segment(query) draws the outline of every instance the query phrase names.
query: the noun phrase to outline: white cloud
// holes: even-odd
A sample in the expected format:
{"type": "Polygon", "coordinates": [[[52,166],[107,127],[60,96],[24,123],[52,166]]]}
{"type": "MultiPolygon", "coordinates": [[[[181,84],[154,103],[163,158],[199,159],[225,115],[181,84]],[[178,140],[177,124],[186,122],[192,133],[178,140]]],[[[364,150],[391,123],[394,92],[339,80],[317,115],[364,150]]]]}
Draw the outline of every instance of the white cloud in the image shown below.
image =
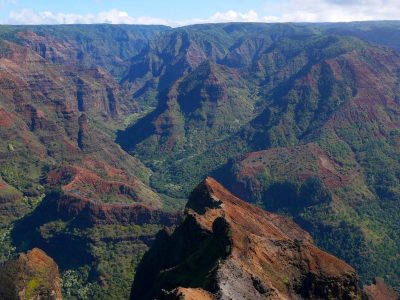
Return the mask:
{"type": "Polygon", "coordinates": [[[175,26],[180,26],[197,23],[239,22],[258,22],[262,20],[254,10],[242,13],[231,10],[224,12],[218,12],[207,18],[200,18],[174,21],[146,16],[132,17],[127,12],[114,9],[93,14],[75,14],[55,13],[47,11],[37,13],[30,10],[25,9],[20,11],[14,11],[10,12],[9,17],[6,23],[11,24],[90,24],[99,23],[122,24],[157,24],[175,26]]]}
{"type": "Polygon", "coordinates": [[[395,20],[400,18],[400,4],[398,0],[300,0],[286,0],[278,3],[274,0],[267,0],[264,9],[266,11],[273,11],[278,17],[279,21],[284,22],[341,22],[354,21],[377,20],[395,20]]]}
{"type": "Polygon", "coordinates": [[[265,0],[265,5],[263,9],[258,11],[252,10],[245,12],[241,12],[230,10],[223,12],[217,12],[207,18],[201,18],[182,20],[170,20],[145,16],[134,17],[123,11],[114,9],[93,14],[77,14],[55,13],[47,11],[37,13],[30,10],[12,11],[6,23],[11,24],[88,24],[99,23],[122,24],[158,24],[176,27],[190,24],[203,23],[238,22],[329,22],[400,19],[400,5],[398,0],[284,0],[278,2],[275,0],[265,0]]]}
{"type": "Polygon", "coordinates": [[[255,22],[259,21],[259,17],[257,13],[253,10],[251,10],[245,13],[241,13],[231,10],[228,11],[223,13],[219,12],[216,13],[207,19],[208,22],[255,22]]]}
{"type": "Polygon", "coordinates": [[[30,10],[24,9],[24,10],[15,12],[15,11],[10,12],[9,17],[6,23],[11,24],[33,24],[31,25],[39,24],[92,24],[99,23],[122,24],[162,24],[167,25],[167,21],[162,19],[143,16],[141,17],[132,17],[126,12],[114,9],[93,14],[75,14],[55,13],[47,11],[37,13],[30,10]]]}

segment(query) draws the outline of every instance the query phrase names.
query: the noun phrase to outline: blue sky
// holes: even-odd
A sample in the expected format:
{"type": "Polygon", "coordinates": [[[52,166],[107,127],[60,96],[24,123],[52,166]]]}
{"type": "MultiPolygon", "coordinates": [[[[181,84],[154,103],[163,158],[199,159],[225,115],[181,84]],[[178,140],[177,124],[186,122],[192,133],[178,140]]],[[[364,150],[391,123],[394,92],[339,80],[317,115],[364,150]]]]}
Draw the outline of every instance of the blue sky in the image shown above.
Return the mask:
{"type": "Polygon", "coordinates": [[[46,0],[17,0],[13,1],[1,1],[5,7],[2,11],[1,16],[4,20],[10,10],[18,10],[29,9],[36,12],[46,11],[67,13],[86,14],[115,9],[128,12],[131,16],[149,16],[168,19],[185,19],[203,17],[207,17],[218,11],[225,11],[230,9],[238,11],[246,11],[261,7],[264,1],[260,0],[249,0],[245,1],[235,0],[205,0],[199,1],[177,0],[173,1],[165,0],[89,0],[67,1],[54,0],[50,1],[46,0]]]}
{"type": "Polygon", "coordinates": [[[367,20],[398,19],[400,15],[400,0],[260,0],[198,0],[194,1],[186,0],[85,0],[74,1],[52,0],[0,0],[0,24],[36,24],[93,23],[162,24],[173,26],[178,26],[196,23],[240,21],[267,22],[294,22],[298,21],[321,22],[367,20]]]}

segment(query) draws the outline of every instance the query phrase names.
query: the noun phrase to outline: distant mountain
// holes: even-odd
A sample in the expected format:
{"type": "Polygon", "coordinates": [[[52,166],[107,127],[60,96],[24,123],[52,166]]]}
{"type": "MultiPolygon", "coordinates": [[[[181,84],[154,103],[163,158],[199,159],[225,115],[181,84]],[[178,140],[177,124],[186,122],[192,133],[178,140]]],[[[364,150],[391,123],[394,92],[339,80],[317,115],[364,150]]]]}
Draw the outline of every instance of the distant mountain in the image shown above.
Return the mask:
{"type": "Polygon", "coordinates": [[[30,26],[1,26],[0,35],[3,41],[11,41],[21,45],[27,46],[36,52],[43,58],[53,63],[78,67],[85,68],[97,66],[105,69],[117,77],[122,75],[131,57],[136,55],[142,51],[147,47],[148,40],[159,33],[171,29],[166,26],[117,25],[100,24],[98,25],[66,25],[48,26],[44,25],[30,26]]]}
{"type": "Polygon", "coordinates": [[[391,48],[400,51],[400,45],[399,38],[400,36],[399,21],[371,21],[369,22],[362,22],[340,23],[332,23],[318,24],[317,26],[322,28],[323,32],[327,33],[332,34],[344,35],[357,37],[369,42],[391,48]]]}

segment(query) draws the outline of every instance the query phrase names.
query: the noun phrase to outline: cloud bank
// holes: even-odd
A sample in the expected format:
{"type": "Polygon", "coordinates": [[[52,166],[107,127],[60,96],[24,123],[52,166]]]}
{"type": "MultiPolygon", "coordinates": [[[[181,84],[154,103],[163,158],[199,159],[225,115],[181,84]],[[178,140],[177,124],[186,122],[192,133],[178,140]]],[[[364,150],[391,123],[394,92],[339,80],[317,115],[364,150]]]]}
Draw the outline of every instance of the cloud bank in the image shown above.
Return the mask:
{"type": "Polygon", "coordinates": [[[136,17],[130,16],[127,12],[116,9],[114,9],[93,14],[76,14],[56,13],[48,11],[40,12],[34,12],[30,10],[12,11],[6,21],[7,24],[92,24],[99,23],[122,24],[154,24],[167,25],[175,27],[192,24],[201,23],[240,22],[339,22],[373,20],[394,20],[400,18],[400,5],[398,0],[284,0],[280,1],[272,0],[266,0],[262,9],[243,12],[239,12],[234,10],[230,10],[223,12],[217,12],[207,18],[200,18],[184,20],[172,20],[143,16],[136,17]]]}
{"type": "Polygon", "coordinates": [[[93,14],[77,14],[55,13],[47,11],[37,13],[30,10],[25,9],[17,12],[14,11],[10,12],[9,17],[6,23],[11,24],[30,24],[34,25],[41,24],[95,24],[99,23],[122,24],[155,24],[168,25],[169,21],[162,19],[144,16],[140,17],[131,17],[127,12],[114,9],[93,14]]]}
{"type": "Polygon", "coordinates": [[[265,9],[277,12],[278,18],[280,22],[343,22],[354,21],[377,20],[398,20],[400,17],[400,2],[397,0],[300,0],[283,0],[278,4],[276,1],[270,0],[265,3],[265,9]]]}

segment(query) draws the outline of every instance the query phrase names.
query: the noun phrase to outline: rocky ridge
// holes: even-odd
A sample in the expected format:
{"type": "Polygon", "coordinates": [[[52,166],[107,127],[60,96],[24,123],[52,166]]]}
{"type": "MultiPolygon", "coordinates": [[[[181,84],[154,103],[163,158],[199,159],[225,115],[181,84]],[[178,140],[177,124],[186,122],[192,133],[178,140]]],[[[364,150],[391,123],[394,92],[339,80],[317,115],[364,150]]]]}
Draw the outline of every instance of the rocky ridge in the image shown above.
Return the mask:
{"type": "Polygon", "coordinates": [[[344,262],[314,246],[312,238],[293,222],[284,217],[264,211],[245,202],[234,196],[212,178],[207,178],[192,192],[185,211],[186,220],[171,234],[164,231],[159,234],[153,246],[145,256],[139,266],[132,289],[131,299],[161,299],[180,295],[186,299],[234,299],[242,298],[256,299],[359,299],[362,293],[355,270],[344,262]]]}

